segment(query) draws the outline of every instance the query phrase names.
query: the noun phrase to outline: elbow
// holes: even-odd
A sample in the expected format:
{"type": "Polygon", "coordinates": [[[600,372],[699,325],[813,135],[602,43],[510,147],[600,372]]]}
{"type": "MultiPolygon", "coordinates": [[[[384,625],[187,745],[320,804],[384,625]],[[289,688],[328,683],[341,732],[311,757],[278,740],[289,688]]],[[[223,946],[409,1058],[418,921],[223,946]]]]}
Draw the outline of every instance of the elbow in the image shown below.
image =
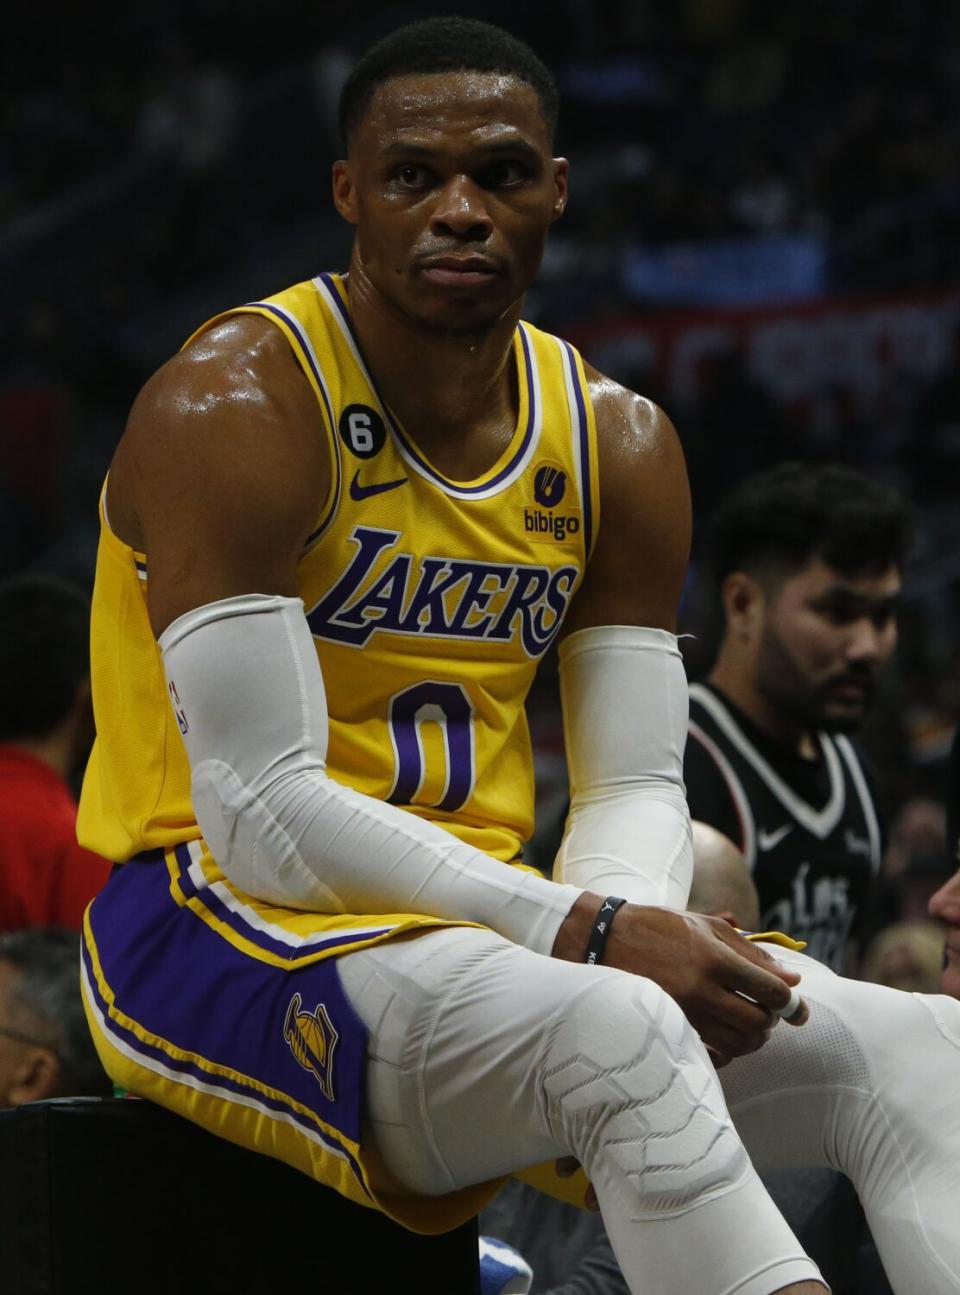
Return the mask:
{"type": "Polygon", "coordinates": [[[283,907],[301,907],[316,911],[340,911],[329,890],[307,865],[282,821],[272,810],[268,796],[243,783],[231,766],[216,760],[205,760],[195,767],[191,783],[191,795],[198,824],[211,854],[228,881],[251,897],[283,907]]]}

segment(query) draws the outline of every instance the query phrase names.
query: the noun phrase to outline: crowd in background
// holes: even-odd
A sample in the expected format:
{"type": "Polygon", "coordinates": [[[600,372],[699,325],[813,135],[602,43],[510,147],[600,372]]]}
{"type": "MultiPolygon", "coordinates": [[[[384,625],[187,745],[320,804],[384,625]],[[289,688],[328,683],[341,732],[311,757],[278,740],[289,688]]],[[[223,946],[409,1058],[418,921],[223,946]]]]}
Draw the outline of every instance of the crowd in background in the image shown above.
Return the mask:
{"type": "MultiPolygon", "coordinates": [[[[895,4],[890,0],[764,4],[754,0],[580,0],[520,6],[489,2],[481,14],[529,40],[556,72],[563,96],[559,149],[572,159],[571,205],[551,245],[528,313],[538,324],[576,339],[601,368],[661,402],[677,423],[689,460],[699,538],[718,498],[744,474],[785,458],[848,461],[901,487],[917,508],[915,552],[906,572],[900,647],[882,698],[862,735],[891,819],[876,925],[926,922],[926,900],[948,875],[943,776],[960,709],[960,526],[953,514],[960,441],[960,10],[946,3],[895,4]],[[819,347],[815,375],[798,387],[791,354],[810,362],[810,346],[819,347]],[[829,363],[842,332],[841,362],[829,363]]],[[[53,573],[90,588],[97,535],[96,494],[138,385],[208,315],[345,261],[348,239],[327,201],[329,163],[338,153],[335,98],[354,52],[404,20],[442,7],[404,3],[336,8],[294,2],[279,15],[261,3],[141,4],[106,14],[39,1],[9,17],[0,152],[0,328],[0,576],[28,570],[53,573]]],[[[907,939],[881,934],[863,973],[917,987],[938,976],[943,937],[921,925],[907,939]]],[[[531,700],[544,831],[565,795],[560,729],[549,668],[531,700]]],[[[697,549],[682,614],[691,674],[707,666],[717,621],[699,585],[697,549]]]]}

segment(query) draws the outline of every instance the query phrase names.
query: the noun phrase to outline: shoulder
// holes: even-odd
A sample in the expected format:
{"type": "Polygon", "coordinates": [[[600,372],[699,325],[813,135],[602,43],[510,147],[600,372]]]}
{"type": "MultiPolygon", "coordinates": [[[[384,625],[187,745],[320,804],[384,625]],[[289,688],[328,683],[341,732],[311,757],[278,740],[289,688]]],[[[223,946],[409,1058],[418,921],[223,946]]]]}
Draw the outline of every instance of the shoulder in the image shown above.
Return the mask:
{"type": "Polygon", "coordinates": [[[602,516],[629,534],[632,525],[643,517],[655,534],[669,533],[677,538],[687,557],[691,527],[691,506],[686,466],[679,438],[671,420],[657,404],[585,365],[585,373],[595,417],[602,516]]]}
{"type": "Polygon", "coordinates": [[[151,622],[157,634],[185,610],[237,594],[254,591],[294,596],[297,590],[297,564],[330,482],[328,442],[317,399],[286,340],[275,326],[257,317],[231,316],[205,330],[159,370],[140,393],[110,470],[107,504],[111,527],[129,546],[147,554],[149,566],[148,601],[151,622]]]}
{"type": "Polygon", "coordinates": [[[686,475],[682,452],[676,430],[666,413],[651,400],[604,375],[585,362],[584,369],[597,427],[598,448],[601,458],[627,468],[637,464],[664,469],[679,469],[685,483],[686,475]]]}
{"type": "Polygon", "coordinates": [[[284,336],[274,324],[256,315],[235,315],[218,322],[196,336],[149,379],[134,404],[125,439],[143,439],[151,442],[176,435],[179,429],[214,425],[226,419],[234,425],[285,411],[292,414],[317,413],[310,388],[284,336]]]}
{"type": "Polygon", "coordinates": [[[111,467],[109,498],[111,521],[119,520],[128,540],[142,548],[143,513],[159,498],[169,504],[215,486],[221,496],[237,491],[250,496],[248,503],[285,500],[290,507],[311,506],[316,497],[315,476],[324,472],[320,411],[310,387],[281,331],[267,320],[253,315],[230,316],[197,335],[148,380],[135,401],[111,467]]]}
{"type": "Polygon", "coordinates": [[[689,553],[691,530],[690,496],[685,464],[676,431],[666,414],[651,401],[608,378],[586,364],[585,373],[596,424],[599,489],[599,526],[588,572],[567,621],[567,633],[596,624],[636,624],[673,631],[689,553]]]}

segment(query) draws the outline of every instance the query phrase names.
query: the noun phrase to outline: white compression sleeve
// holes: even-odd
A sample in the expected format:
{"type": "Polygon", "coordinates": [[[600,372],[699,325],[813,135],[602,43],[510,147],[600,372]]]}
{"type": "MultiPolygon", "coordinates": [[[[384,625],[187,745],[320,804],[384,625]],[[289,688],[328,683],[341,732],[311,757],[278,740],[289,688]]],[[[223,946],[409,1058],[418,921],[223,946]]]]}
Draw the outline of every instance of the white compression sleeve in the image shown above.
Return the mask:
{"type": "Polygon", "coordinates": [[[553,875],[588,890],[620,895],[634,903],[685,908],[693,867],[691,829],[683,779],[683,756],[688,716],[687,682],[675,635],[662,630],[628,626],[591,627],[573,634],[560,645],[560,678],[571,801],[564,838],[553,875]]]}
{"type": "Polygon", "coordinates": [[[200,829],[225,875],[242,890],[268,902],[316,912],[384,913],[407,912],[478,922],[535,951],[549,954],[560,925],[581,892],[507,865],[462,842],[439,826],[338,783],[326,774],[328,722],[323,680],[301,600],[253,594],[215,602],[182,615],[159,637],[164,663],[192,771],[192,797],[200,829]]]}

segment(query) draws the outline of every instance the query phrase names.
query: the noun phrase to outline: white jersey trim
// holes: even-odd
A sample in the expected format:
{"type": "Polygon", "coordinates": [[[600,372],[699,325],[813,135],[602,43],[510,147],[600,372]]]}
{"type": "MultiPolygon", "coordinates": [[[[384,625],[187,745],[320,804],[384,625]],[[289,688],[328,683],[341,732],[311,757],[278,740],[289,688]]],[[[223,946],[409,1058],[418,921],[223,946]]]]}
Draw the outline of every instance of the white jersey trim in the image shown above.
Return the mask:
{"type": "Polygon", "coordinates": [[[873,800],[860,763],[852,744],[846,736],[838,735],[834,740],[844,759],[860,800],[870,844],[871,858],[874,873],[878,872],[881,864],[882,844],[880,828],[873,800]]]}
{"type": "Polygon", "coordinates": [[[283,307],[272,301],[254,301],[247,305],[265,310],[283,320],[297,339],[304,352],[321,393],[321,404],[328,423],[332,446],[335,480],[322,525],[308,536],[304,551],[311,549],[325,532],[338,512],[342,493],[342,461],[334,408],[328,384],[306,328],[296,315],[288,307],[283,307]]]}
{"type": "Polygon", "coordinates": [[[774,770],[743,732],[723,703],[703,685],[693,684],[690,690],[691,701],[698,701],[710,715],[733,745],[748,762],[798,823],[816,837],[824,839],[835,829],[841,818],[845,807],[845,789],[841,763],[834,744],[820,732],[815,735],[820,745],[828,775],[830,792],[827,802],[822,810],[817,810],[793,791],[774,770]]]}
{"type": "Polygon", "coordinates": [[[741,822],[743,833],[742,853],[750,870],[754,871],[756,860],[756,827],[751,807],[739,778],[720,748],[692,718],[689,722],[689,735],[700,742],[714,761],[723,777],[741,822]]]}
{"type": "Polygon", "coordinates": [[[379,935],[396,927],[397,923],[383,922],[371,926],[336,928],[300,935],[266,920],[250,905],[244,902],[223,882],[209,882],[201,867],[200,860],[203,855],[203,846],[198,840],[186,843],[191,859],[188,875],[196,888],[200,899],[207,890],[213,894],[254,932],[259,932],[294,949],[320,949],[329,943],[341,941],[347,936],[355,937],[359,941],[370,935],[379,935]]]}

